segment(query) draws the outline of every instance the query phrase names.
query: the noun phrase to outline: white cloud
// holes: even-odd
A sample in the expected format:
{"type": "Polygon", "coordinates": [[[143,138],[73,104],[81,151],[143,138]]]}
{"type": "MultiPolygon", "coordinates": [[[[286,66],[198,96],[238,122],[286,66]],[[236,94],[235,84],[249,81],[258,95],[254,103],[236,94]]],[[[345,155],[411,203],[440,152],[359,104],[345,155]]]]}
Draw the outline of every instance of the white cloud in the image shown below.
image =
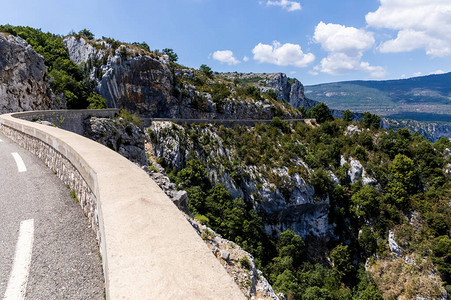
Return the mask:
{"type": "Polygon", "coordinates": [[[311,63],[315,60],[314,54],[310,53],[304,53],[299,45],[288,43],[282,45],[282,44],[275,40],[272,45],[264,44],[260,43],[253,48],[252,52],[254,55],[254,59],[261,63],[270,63],[281,66],[288,66],[305,67],[311,63]]]}
{"type": "Polygon", "coordinates": [[[214,59],[219,61],[222,63],[226,63],[229,65],[235,65],[240,63],[240,61],[235,58],[232,51],[230,50],[217,50],[219,51],[215,51],[212,56],[213,58],[214,59]]]}
{"type": "Polygon", "coordinates": [[[422,75],[422,72],[416,72],[412,74],[412,77],[417,77],[422,75]]]}
{"type": "Polygon", "coordinates": [[[322,48],[328,52],[328,56],[321,60],[320,64],[314,70],[334,75],[342,74],[354,71],[363,71],[371,74],[371,76],[380,78],[384,76],[386,72],[383,67],[377,66],[372,66],[367,62],[361,61],[364,51],[372,48],[375,44],[375,40],[372,33],[364,30],[331,23],[327,24],[321,22],[316,26],[313,38],[314,42],[321,44],[322,48]]]}
{"type": "Polygon", "coordinates": [[[353,27],[348,27],[338,24],[331,24],[333,23],[326,24],[321,22],[315,27],[314,40],[318,43],[320,43],[325,50],[331,52],[339,52],[346,53],[349,55],[354,55],[359,52],[369,49],[374,45],[375,41],[373,34],[362,29],[358,29],[353,27]]]}
{"type": "Polygon", "coordinates": [[[445,74],[446,72],[440,69],[439,69],[437,70],[436,70],[432,72],[429,73],[429,75],[434,75],[445,74]]]}
{"type": "Polygon", "coordinates": [[[244,63],[245,62],[249,61],[249,57],[245,56],[243,58],[244,63]]]}
{"type": "Polygon", "coordinates": [[[301,10],[302,8],[299,2],[294,1],[284,0],[274,1],[268,0],[266,4],[270,6],[279,6],[286,10],[290,12],[293,11],[301,10]]]}
{"type": "Polygon", "coordinates": [[[380,0],[381,4],[375,12],[371,12],[366,15],[366,20],[369,26],[376,28],[383,28],[397,30],[397,37],[382,43],[379,48],[380,51],[385,53],[394,52],[404,52],[411,51],[415,49],[424,49],[427,55],[439,57],[451,55],[451,1],[447,0],[380,0]]]}

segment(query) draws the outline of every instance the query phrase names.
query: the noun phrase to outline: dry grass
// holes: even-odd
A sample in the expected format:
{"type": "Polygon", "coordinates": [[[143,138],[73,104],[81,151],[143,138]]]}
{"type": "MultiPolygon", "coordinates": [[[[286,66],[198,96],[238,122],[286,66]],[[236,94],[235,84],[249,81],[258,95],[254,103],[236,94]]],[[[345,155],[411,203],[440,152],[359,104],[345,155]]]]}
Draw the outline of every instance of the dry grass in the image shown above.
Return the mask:
{"type": "Polygon", "coordinates": [[[445,293],[440,277],[429,260],[418,256],[410,255],[408,257],[415,260],[408,263],[404,257],[399,258],[389,257],[378,259],[369,269],[378,287],[383,295],[384,299],[397,299],[401,300],[414,299],[418,297],[423,297],[429,299],[440,299],[445,293]]]}

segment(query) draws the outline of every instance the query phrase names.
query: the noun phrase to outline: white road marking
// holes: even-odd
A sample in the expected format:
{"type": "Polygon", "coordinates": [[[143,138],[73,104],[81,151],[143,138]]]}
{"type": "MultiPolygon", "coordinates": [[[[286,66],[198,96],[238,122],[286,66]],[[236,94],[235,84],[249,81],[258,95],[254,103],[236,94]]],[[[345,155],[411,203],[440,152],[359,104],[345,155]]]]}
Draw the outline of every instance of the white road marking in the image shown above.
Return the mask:
{"type": "Polygon", "coordinates": [[[34,219],[31,219],[20,222],[20,226],[19,237],[17,243],[13,266],[5,294],[3,300],[20,300],[25,298],[27,284],[32,255],[32,250],[34,238],[34,219]]]}
{"type": "Polygon", "coordinates": [[[20,155],[16,152],[12,153],[12,155],[14,158],[16,162],[18,168],[18,172],[26,172],[27,170],[27,169],[20,155]]]}

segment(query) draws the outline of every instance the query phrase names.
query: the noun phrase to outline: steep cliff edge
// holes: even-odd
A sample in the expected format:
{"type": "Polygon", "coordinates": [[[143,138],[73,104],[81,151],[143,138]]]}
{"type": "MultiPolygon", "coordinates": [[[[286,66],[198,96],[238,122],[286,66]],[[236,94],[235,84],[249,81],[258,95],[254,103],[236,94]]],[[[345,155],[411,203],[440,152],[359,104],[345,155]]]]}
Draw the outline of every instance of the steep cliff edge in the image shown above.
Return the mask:
{"type": "MultiPolygon", "coordinates": [[[[206,74],[199,70],[190,69],[170,62],[166,55],[145,50],[134,45],[124,44],[102,40],[88,40],[83,37],[68,36],[64,39],[64,43],[72,60],[78,64],[83,64],[97,84],[96,91],[106,99],[109,107],[116,107],[129,109],[144,118],[161,117],[211,119],[271,119],[275,116],[290,118],[301,118],[300,113],[291,107],[288,102],[278,101],[265,94],[267,90],[263,88],[250,89],[245,85],[235,85],[228,79],[220,75],[206,74]]],[[[303,95],[301,84],[297,90],[299,95],[303,95]]],[[[284,73],[281,79],[287,81],[284,73]]],[[[287,98],[291,96],[289,90],[287,98]]]]}
{"type": "Polygon", "coordinates": [[[7,34],[0,34],[0,113],[6,113],[33,110],[45,110],[54,108],[56,105],[53,94],[50,87],[50,79],[48,76],[46,67],[43,58],[32,49],[22,38],[7,34]]]}

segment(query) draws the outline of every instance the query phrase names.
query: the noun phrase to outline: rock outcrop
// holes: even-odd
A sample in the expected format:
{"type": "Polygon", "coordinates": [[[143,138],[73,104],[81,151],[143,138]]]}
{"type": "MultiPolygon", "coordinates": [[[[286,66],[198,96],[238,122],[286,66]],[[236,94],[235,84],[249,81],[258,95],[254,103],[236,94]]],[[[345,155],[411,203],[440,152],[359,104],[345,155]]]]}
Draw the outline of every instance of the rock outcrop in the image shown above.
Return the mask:
{"type": "MultiPolygon", "coordinates": [[[[261,99],[237,99],[231,96],[220,103],[215,102],[211,93],[204,91],[200,91],[190,83],[195,78],[193,70],[175,67],[171,67],[167,56],[146,51],[136,46],[123,44],[114,49],[112,44],[102,40],[87,40],[82,37],[69,36],[63,40],[71,59],[78,64],[84,64],[89,71],[91,79],[97,80],[96,91],[106,99],[108,107],[128,109],[144,118],[151,118],[158,117],[162,118],[225,119],[272,119],[276,114],[276,106],[267,100],[261,99]]],[[[285,85],[284,95],[288,100],[293,93],[293,101],[303,96],[303,88],[299,81],[294,90],[288,85],[286,75],[280,73],[272,79],[275,86],[285,85]]],[[[287,118],[301,118],[300,114],[293,109],[291,113],[282,109],[282,113],[287,118]]],[[[212,85],[215,80],[211,79],[206,85],[212,85]]]]}
{"type": "Polygon", "coordinates": [[[342,156],[341,155],[340,163],[341,167],[347,163],[349,164],[349,168],[347,171],[347,177],[350,183],[356,183],[360,180],[361,180],[363,185],[374,185],[377,183],[375,179],[369,176],[367,172],[359,160],[357,160],[351,157],[347,160],[342,156]]]}
{"type": "Polygon", "coordinates": [[[261,300],[279,300],[279,298],[276,294],[267,280],[263,275],[261,271],[256,268],[253,256],[234,243],[221,237],[211,229],[195,220],[188,218],[188,220],[195,229],[198,234],[202,237],[215,256],[240,288],[244,295],[250,299],[261,300]]]}
{"type": "Polygon", "coordinates": [[[451,122],[423,122],[412,120],[397,120],[385,118],[381,119],[382,128],[387,129],[391,128],[395,130],[408,127],[407,128],[413,132],[417,132],[422,135],[429,140],[433,142],[438,140],[443,137],[451,138],[451,122]]]}
{"type": "MultiPolygon", "coordinates": [[[[325,196],[321,199],[315,195],[315,191],[312,185],[300,173],[290,174],[288,167],[276,167],[269,170],[264,166],[241,166],[238,173],[242,174],[238,180],[234,176],[231,171],[226,169],[223,165],[232,163],[234,149],[223,146],[223,142],[212,125],[205,126],[198,135],[199,140],[207,139],[214,145],[214,150],[198,149],[188,137],[184,127],[170,122],[153,122],[149,130],[152,150],[150,154],[162,160],[167,164],[178,169],[184,168],[190,153],[197,153],[196,157],[206,165],[210,181],[215,184],[220,183],[228,190],[233,198],[242,198],[253,204],[254,208],[263,218],[266,233],[276,237],[280,232],[291,229],[297,234],[305,237],[311,234],[315,236],[322,237],[329,235],[331,228],[328,221],[329,207],[329,198],[325,196]],[[274,184],[267,176],[279,178],[279,184],[274,184]]],[[[303,161],[298,160],[292,164],[308,173],[312,172],[303,161]]]]}
{"type": "Polygon", "coordinates": [[[84,122],[85,130],[85,136],[102,144],[117,152],[140,166],[147,166],[147,158],[145,152],[145,136],[142,130],[138,127],[130,123],[125,122],[122,118],[115,119],[91,117],[84,122]]]}
{"type": "Polygon", "coordinates": [[[44,110],[51,109],[58,105],[53,102],[55,98],[50,87],[50,82],[45,64],[42,56],[36,53],[31,46],[26,43],[22,38],[11,35],[0,33],[0,113],[5,113],[34,110],[44,110]]]}

